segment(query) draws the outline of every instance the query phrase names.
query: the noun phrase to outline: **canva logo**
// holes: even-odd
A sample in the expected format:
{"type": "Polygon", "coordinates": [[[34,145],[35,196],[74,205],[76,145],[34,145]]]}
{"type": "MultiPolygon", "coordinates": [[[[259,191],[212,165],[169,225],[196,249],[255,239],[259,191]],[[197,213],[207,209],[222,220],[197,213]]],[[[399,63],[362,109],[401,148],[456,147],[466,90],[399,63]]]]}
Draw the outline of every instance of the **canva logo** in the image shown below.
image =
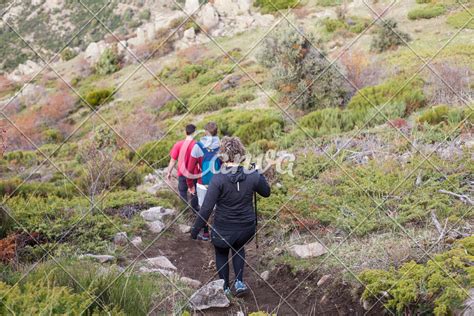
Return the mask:
{"type": "MultiPolygon", "coordinates": [[[[190,179],[197,179],[211,172],[215,174],[220,173],[228,174],[237,172],[238,168],[234,167],[229,167],[221,168],[229,162],[229,157],[224,153],[220,152],[219,145],[212,141],[211,136],[206,136],[204,130],[200,130],[195,133],[193,139],[185,140],[181,148],[179,156],[179,161],[187,161],[178,167],[181,174],[190,179]],[[190,166],[189,161],[184,158],[189,155],[203,154],[196,143],[197,141],[201,141],[201,144],[210,149],[208,150],[217,150],[215,154],[212,158],[208,159],[206,164],[208,167],[203,170],[199,169],[194,172],[188,169],[190,166]]],[[[293,170],[296,157],[294,154],[286,151],[277,151],[272,149],[261,153],[256,154],[248,153],[242,156],[238,155],[234,156],[233,164],[238,164],[244,167],[244,173],[248,174],[254,172],[257,168],[262,174],[273,168],[276,173],[281,174],[285,174],[294,177],[293,170]]],[[[201,163],[203,158],[201,156],[201,163]]]]}

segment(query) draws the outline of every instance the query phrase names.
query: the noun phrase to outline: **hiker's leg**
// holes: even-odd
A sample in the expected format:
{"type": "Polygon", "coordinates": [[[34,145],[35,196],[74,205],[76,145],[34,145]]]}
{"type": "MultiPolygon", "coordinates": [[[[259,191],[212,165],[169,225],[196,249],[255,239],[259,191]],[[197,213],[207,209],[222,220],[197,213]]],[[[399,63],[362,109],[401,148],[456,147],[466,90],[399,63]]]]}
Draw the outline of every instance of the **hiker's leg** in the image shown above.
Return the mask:
{"type": "MultiPolygon", "coordinates": [[[[195,213],[199,212],[199,204],[198,200],[197,193],[193,194],[195,195],[191,195],[191,201],[190,203],[192,208],[195,213]]],[[[194,182],[195,191],[196,193],[196,179],[194,182]]]]}
{"type": "Polygon", "coordinates": [[[250,228],[240,232],[238,236],[232,246],[233,250],[232,250],[234,273],[237,280],[243,281],[243,274],[245,262],[245,246],[248,242],[252,240],[255,233],[255,227],[250,227],[250,228]]]}
{"type": "Polygon", "coordinates": [[[178,188],[179,194],[182,200],[187,204],[188,202],[188,187],[186,182],[186,178],[183,176],[179,176],[178,181],[178,188]]]}
{"type": "Polygon", "coordinates": [[[232,257],[234,271],[236,280],[244,281],[243,280],[243,273],[245,262],[245,246],[244,248],[243,246],[239,249],[232,250],[232,254],[233,258],[232,257]]]}
{"type": "Polygon", "coordinates": [[[219,278],[224,280],[224,288],[230,287],[229,286],[229,267],[228,260],[229,248],[223,248],[217,247],[215,246],[216,263],[216,267],[219,275],[219,278]]]}

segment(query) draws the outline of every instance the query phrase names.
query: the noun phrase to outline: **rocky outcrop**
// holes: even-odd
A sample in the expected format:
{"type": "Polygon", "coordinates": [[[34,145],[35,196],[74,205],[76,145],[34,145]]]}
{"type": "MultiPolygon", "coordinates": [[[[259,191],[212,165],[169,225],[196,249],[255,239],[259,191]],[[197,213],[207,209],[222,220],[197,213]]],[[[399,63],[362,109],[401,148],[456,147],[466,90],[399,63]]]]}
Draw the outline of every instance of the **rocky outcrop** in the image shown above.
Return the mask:
{"type": "Polygon", "coordinates": [[[216,280],[209,283],[202,287],[193,294],[190,299],[189,302],[191,306],[194,310],[203,310],[211,308],[221,308],[229,306],[230,302],[224,292],[223,288],[224,284],[224,280],[216,280]]]}
{"type": "Polygon", "coordinates": [[[147,268],[155,268],[160,269],[171,270],[176,271],[177,269],[166,256],[159,256],[157,257],[149,258],[145,260],[144,261],[144,265],[145,264],[147,268]]]}
{"type": "Polygon", "coordinates": [[[172,209],[167,209],[159,206],[157,207],[153,207],[147,210],[141,212],[140,215],[145,221],[155,221],[159,220],[161,221],[168,217],[175,215],[176,211],[172,209]]]}
{"type": "Polygon", "coordinates": [[[99,255],[89,254],[86,254],[79,256],[79,259],[87,259],[87,258],[103,263],[111,262],[115,260],[115,257],[110,255],[99,255]]]}

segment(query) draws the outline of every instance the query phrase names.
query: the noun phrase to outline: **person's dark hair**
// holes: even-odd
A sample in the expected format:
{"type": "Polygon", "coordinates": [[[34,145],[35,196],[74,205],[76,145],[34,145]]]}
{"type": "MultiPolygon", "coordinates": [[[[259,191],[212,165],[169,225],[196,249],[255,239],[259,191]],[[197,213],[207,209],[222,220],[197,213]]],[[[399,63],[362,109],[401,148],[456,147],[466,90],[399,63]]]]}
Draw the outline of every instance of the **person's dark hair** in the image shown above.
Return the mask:
{"type": "Polygon", "coordinates": [[[224,162],[230,162],[239,163],[244,161],[246,152],[245,148],[241,141],[239,137],[230,137],[226,136],[222,138],[220,145],[219,155],[224,162]]]}
{"type": "Polygon", "coordinates": [[[213,136],[216,136],[218,132],[218,128],[217,123],[210,121],[212,122],[208,122],[205,126],[204,129],[210,133],[212,137],[213,136]]]}
{"type": "Polygon", "coordinates": [[[194,133],[196,129],[196,126],[192,124],[188,124],[188,126],[187,124],[185,128],[186,132],[186,136],[187,134],[188,136],[194,133]]]}

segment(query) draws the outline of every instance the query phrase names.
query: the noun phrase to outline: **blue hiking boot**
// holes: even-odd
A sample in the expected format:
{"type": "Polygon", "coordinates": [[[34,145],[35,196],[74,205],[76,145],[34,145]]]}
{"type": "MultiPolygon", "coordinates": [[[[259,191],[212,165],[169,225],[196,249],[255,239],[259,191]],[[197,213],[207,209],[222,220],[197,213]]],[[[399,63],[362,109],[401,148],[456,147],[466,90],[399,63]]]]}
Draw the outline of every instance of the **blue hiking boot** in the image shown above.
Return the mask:
{"type": "Polygon", "coordinates": [[[242,281],[238,280],[236,280],[234,285],[236,293],[236,296],[238,296],[246,294],[248,291],[248,289],[246,285],[242,281]]]}

